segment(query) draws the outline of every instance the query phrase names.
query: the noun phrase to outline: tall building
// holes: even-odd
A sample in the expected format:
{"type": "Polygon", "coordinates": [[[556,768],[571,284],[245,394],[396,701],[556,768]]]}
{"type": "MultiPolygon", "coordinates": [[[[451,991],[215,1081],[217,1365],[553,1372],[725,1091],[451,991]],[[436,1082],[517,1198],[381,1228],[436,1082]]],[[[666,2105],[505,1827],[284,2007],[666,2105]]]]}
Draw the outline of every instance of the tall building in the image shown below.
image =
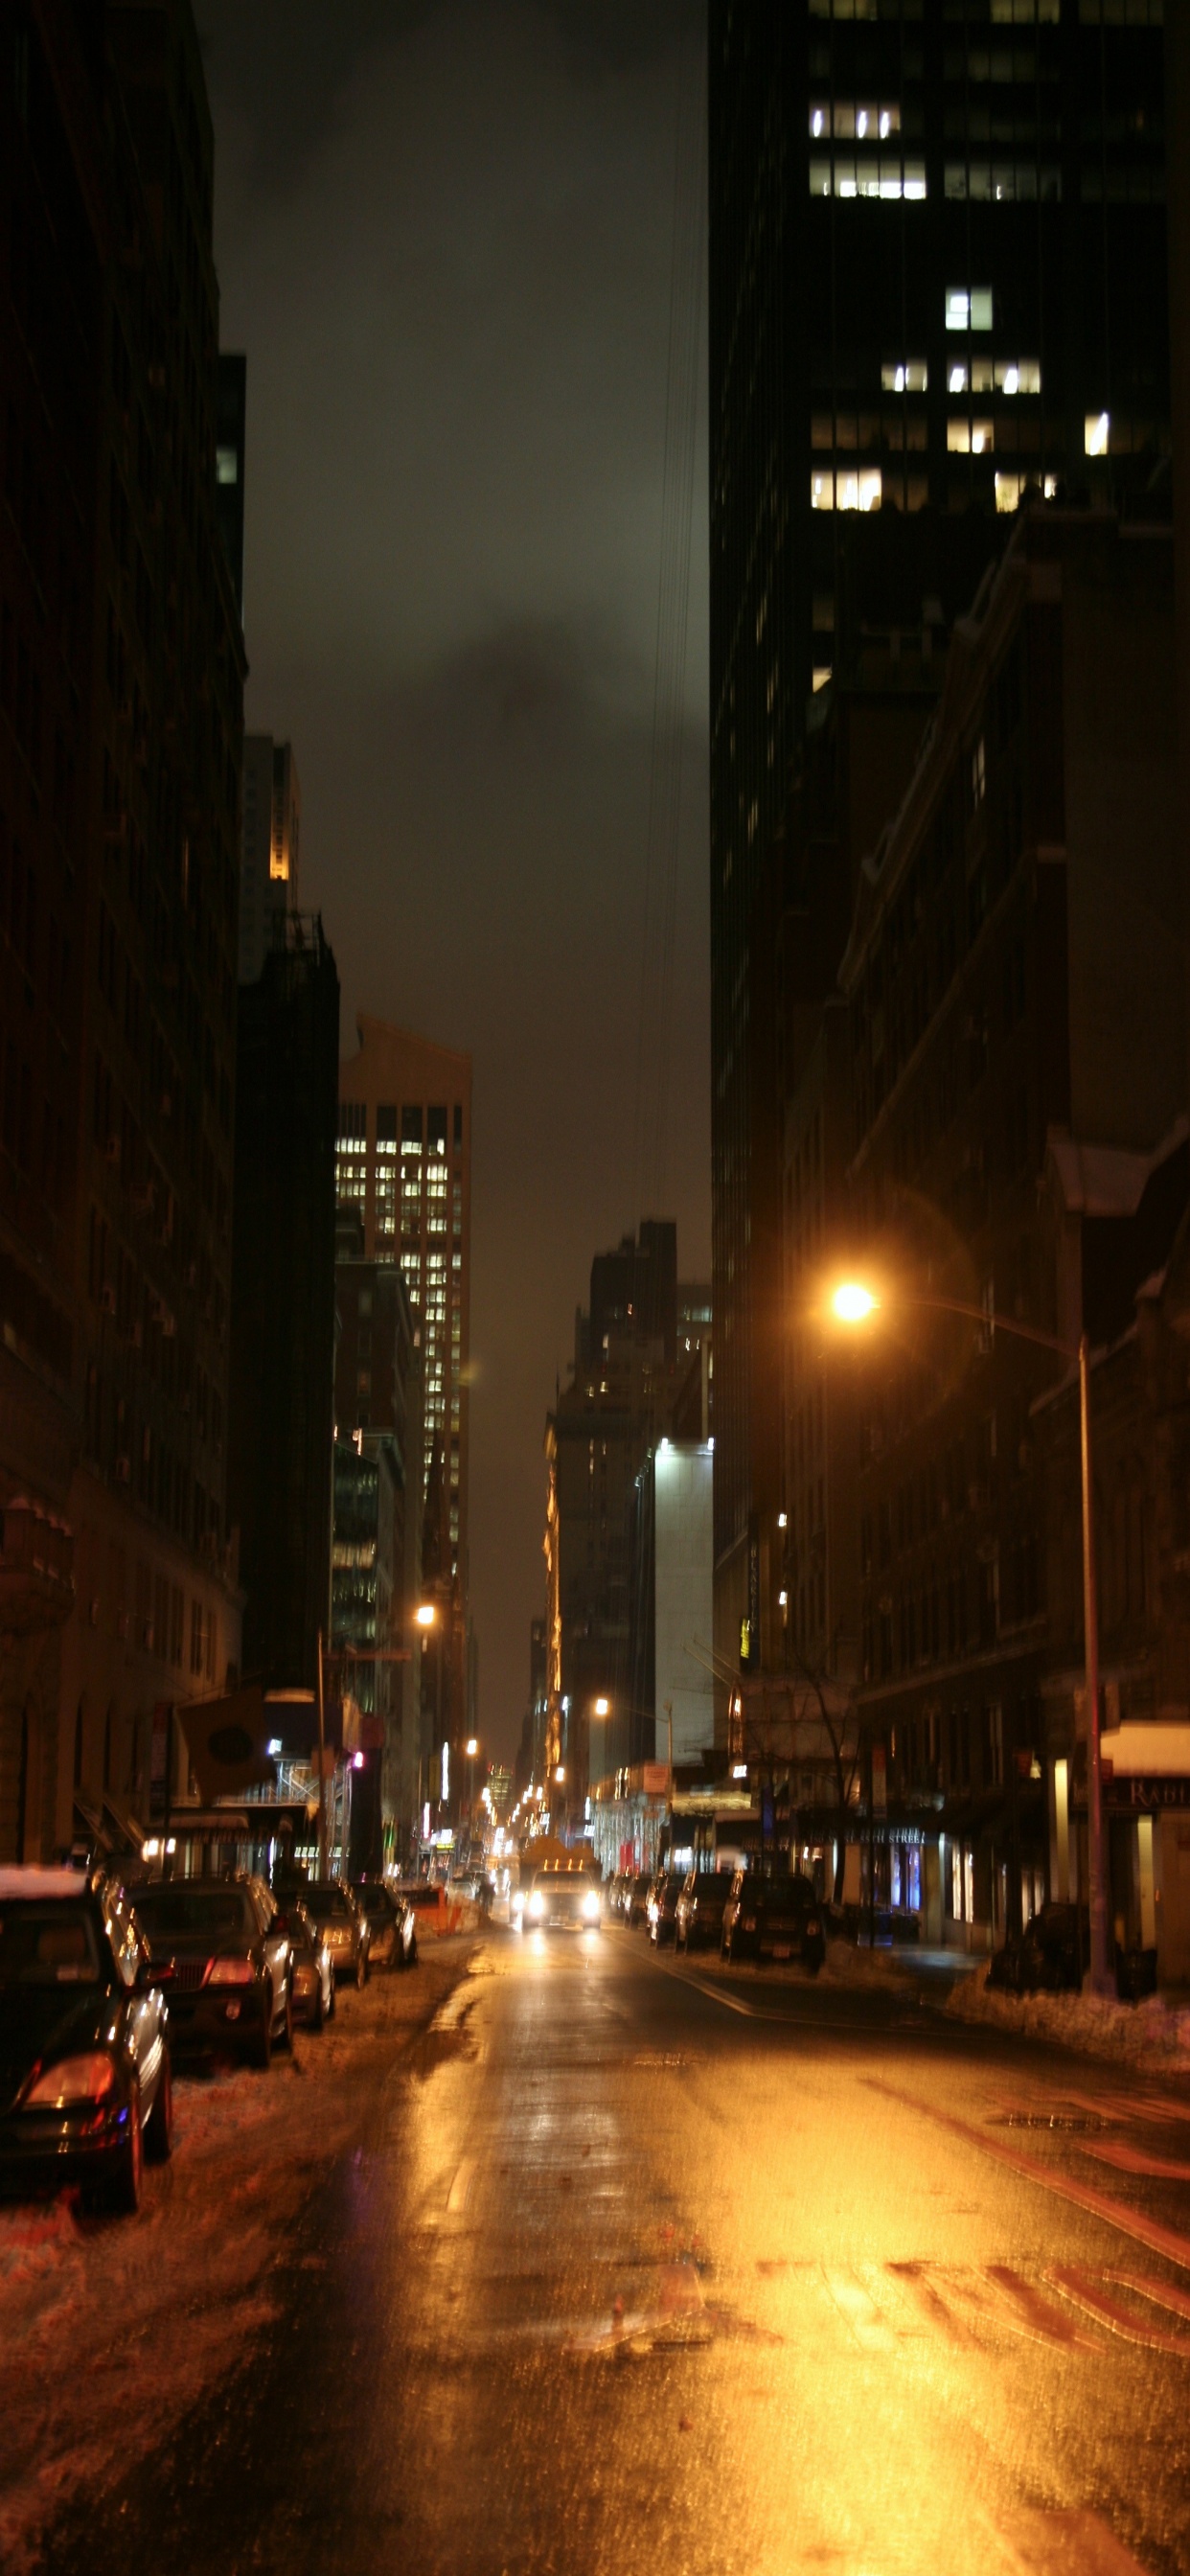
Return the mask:
{"type": "Polygon", "coordinates": [[[335,1372],[335,1500],[331,1642],[335,1655],[348,1648],[337,1674],[366,1719],[363,1768],[353,1782],[353,1840],[404,1867],[433,1747],[421,1737],[423,1643],[414,1616],[421,1593],[423,1517],[420,1324],[401,1269],[390,1262],[364,1259],[362,1223],[352,1208],[342,1212],[338,1227],[335,1283],[339,1325],[335,1372]]]}
{"type": "Polygon", "coordinates": [[[336,966],[319,917],[286,916],[255,980],[239,987],[232,1293],[228,1510],[239,1533],[239,1576],[244,1596],[242,1672],[270,1689],[316,1685],[318,1633],[328,1627],[335,1304],[335,1152],[340,993],[336,966]]]}
{"type": "Polygon", "coordinates": [[[358,1052],[340,1064],[336,1190],[339,1207],[355,1206],[363,1226],[365,1259],[400,1265],[421,1323],[422,1482],[427,1518],[427,1560],[440,1594],[444,1655],[435,1687],[435,1723],[446,1731],[439,1741],[465,1736],[475,1721],[470,1690],[468,1521],[471,1184],[471,1058],[360,1014],[358,1052]]]}
{"type": "Polygon", "coordinates": [[[291,746],[266,735],[245,736],[243,766],[243,806],[239,924],[239,980],[242,986],[257,982],[267,955],[275,941],[284,942],[286,920],[298,910],[301,800],[297,767],[291,746]]]}
{"type": "MultiPolygon", "coordinates": [[[[1,1207],[4,1370],[17,1363],[0,1408],[2,1500],[54,1505],[61,1559],[73,1552],[73,1605],[55,1648],[5,1653],[0,1741],[0,1848],[32,1857],[71,1840],[73,1809],[130,1808],[143,1818],[164,1793],[168,1703],[212,1689],[240,1662],[240,1620],[225,1505],[239,803],[244,659],[240,620],[216,519],[214,459],[218,389],[218,293],[212,254],[213,139],[196,32],[187,0],[147,0],[89,15],[50,1],[9,21],[0,70],[6,226],[2,328],[7,457],[0,543],[0,791],[6,927],[1,1207]]],[[[23,1547],[20,1512],[3,1538],[23,1547]]]]}
{"type": "MultiPolygon", "coordinates": [[[[976,0],[958,17],[939,0],[712,0],[709,23],[712,1104],[713,1271],[717,1386],[715,1473],[717,1632],[723,1650],[748,1602],[750,1564],[767,1543],[773,1494],[756,1490],[755,1322],[777,1295],[776,1169],[781,1149],[754,989],[758,894],[786,816],[795,761],[832,679],[868,624],[910,639],[951,623],[975,593],[974,552],[990,561],[1025,490],[1128,504],[1164,466],[1169,414],[1160,5],[1119,9],[1088,0],[976,0]]],[[[803,947],[797,981],[806,1006],[832,990],[852,897],[827,868],[793,873],[778,902],[803,947]]]]}

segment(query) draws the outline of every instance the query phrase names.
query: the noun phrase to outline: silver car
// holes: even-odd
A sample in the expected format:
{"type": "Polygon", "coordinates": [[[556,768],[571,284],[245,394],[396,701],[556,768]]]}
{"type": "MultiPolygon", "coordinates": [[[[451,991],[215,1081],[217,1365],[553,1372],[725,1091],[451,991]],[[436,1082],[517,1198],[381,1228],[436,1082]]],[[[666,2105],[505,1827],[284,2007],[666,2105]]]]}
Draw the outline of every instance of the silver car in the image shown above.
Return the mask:
{"type": "Polygon", "coordinates": [[[325,1941],[330,1956],[336,1984],[350,1978],[361,1991],[368,1981],[370,1962],[370,1931],[367,1917],[360,1908],[350,1888],[340,1881],[312,1883],[304,1889],[301,1900],[325,1941]]]}

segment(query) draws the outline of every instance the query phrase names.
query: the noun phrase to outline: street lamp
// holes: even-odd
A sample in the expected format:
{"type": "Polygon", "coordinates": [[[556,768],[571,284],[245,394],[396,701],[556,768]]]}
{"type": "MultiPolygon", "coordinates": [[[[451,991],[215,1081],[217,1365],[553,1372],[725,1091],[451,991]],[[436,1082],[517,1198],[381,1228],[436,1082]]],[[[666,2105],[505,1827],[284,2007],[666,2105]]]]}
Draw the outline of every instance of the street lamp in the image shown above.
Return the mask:
{"type": "Polygon", "coordinates": [[[415,1620],[418,1627],[424,1630],[431,1628],[435,1623],[436,1614],[434,1605],[429,1602],[422,1602],[416,1609],[415,1620]]]}
{"type": "Polygon", "coordinates": [[[473,1736],[466,1740],[464,1748],[469,1764],[468,1819],[469,1828],[473,1821],[474,1799],[474,1763],[479,1750],[478,1740],[473,1736]]]}
{"type": "MultiPolygon", "coordinates": [[[[1088,1790],[1091,1986],[1097,1996],[1111,1995],[1115,1989],[1107,1965],[1107,1904],[1105,1878],[1100,1741],[1097,1591],[1094,1554],[1093,1495],[1089,1401],[1089,1342],[1084,1329],[1075,1345],[1031,1326],[1001,1320],[981,1306],[936,1296],[915,1294],[896,1301],[906,1308],[950,1314],[1036,1345],[1078,1364],[1079,1379],[1083,1570],[1085,1684],[1088,1730],[1088,1790]]],[[[840,1282],[829,1298],[830,1311],[838,1322],[850,1326],[864,1325],[882,1310],[880,1298],[864,1283],[853,1279],[840,1282]]]]}

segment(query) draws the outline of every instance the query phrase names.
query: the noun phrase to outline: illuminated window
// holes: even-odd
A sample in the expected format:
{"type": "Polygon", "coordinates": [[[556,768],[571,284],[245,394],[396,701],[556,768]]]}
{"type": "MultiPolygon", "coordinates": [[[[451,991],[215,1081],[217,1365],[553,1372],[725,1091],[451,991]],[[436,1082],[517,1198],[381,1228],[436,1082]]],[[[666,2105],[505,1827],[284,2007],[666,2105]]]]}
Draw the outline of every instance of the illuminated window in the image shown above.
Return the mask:
{"type": "Polygon", "coordinates": [[[815,665],[812,672],[812,684],[815,695],[830,682],[832,674],[831,665],[815,665]]]}
{"type": "Polygon", "coordinates": [[[944,193],[948,200],[995,203],[1034,202],[1040,197],[1043,202],[1059,202],[1061,198],[1061,172],[1056,164],[1042,166],[1039,172],[1036,162],[995,164],[959,162],[946,164],[944,171],[944,193]]]}
{"type": "Polygon", "coordinates": [[[961,395],[969,391],[969,370],[965,363],[951,364],[948,369],[948,392],[953,395],[961,395]]]}
{"type": "Polygon", "coordinates": [[[1026,480],[1019,475],[997,472],[995,476],[995,505],[998,512],[1012,513],[1018,508],[1026,480]]]}
{"type": "Polygon", "coordinates": [[[1105,411],[1097,415],[1086,414],[1084,424],[1084,451],[1087,456],[1102,456],[1108,453],[1110,430],[1110,417],[1105,411]]]}
{"type": "Polygon", "coordinates": [[[1037,360],[1020,359],[1015,361],[1001,360],[995,362],[994,378],[996,389],[1008,395],[1038,395],[1041,390],[1040,364],[1037,360]]]}
{"type": "Polygon", "coordinates": [[[926,361],[922,359],[882,363],[881,374],[882,390],[898,393],[923,394],[928,390],[928,370],[926,361]]]}
{"type": "Polygon", "coordinates": [[[953,453],[978,455],[991,452],[994,445],[994,429],[991,420],[970,421],[963,419],[949,419],[947,425],[947,448],[953,453]]]}
{"type": "Polygon", "coordinates": [[[898,103],[842,103],[835,101],[833,109],[828,102],[811,105],[809,116],[809,128],[812,138],[819,139],[832,135],[851,140],[886,140],[901,131],[901,111],[898,103]]]}
{"type": "Polygon", "coordinates": [[[990,287],[970,288],[957,287],[947,289],[945,304],[945,326],[948,331],[983,331],[992,329],[992,291],[990,287]]]}
{"type": "Polygon", "coordinates": [[[865,469],[859,472],[813,474],[811,478],[811,506],[816,509],[830,510],[834,508],[868,511],[880,505],[882,494],[882,477],[879,469],[865,469]]]}

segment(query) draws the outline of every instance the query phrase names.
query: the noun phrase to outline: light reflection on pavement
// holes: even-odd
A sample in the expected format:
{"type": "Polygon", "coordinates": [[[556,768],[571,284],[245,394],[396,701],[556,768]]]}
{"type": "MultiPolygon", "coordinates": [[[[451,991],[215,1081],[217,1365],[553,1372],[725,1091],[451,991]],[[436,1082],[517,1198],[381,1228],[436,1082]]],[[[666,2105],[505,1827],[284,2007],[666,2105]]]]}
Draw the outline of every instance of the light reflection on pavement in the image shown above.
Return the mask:
{"type": "Polygon", "coordinates": [[[663,1970],[637,1936],[617,1930],[567,1940],[492,1932],[436,2022],[377,2086],[366,2130],[310,2202],[287,2275],[271,2363],[184,2429],[171,2462],[156,2460],[87,2534],[92,2576],[163,2556],[178,2576],[234,2570],[450,2570],[453,2576],[614,2576],[655,2561],[671,2576],[856,2576],[1010,2570],[1169,2576],[1190,2566],[1190,2106],[1176,2095],[876,1999],[663,1970]]]}

